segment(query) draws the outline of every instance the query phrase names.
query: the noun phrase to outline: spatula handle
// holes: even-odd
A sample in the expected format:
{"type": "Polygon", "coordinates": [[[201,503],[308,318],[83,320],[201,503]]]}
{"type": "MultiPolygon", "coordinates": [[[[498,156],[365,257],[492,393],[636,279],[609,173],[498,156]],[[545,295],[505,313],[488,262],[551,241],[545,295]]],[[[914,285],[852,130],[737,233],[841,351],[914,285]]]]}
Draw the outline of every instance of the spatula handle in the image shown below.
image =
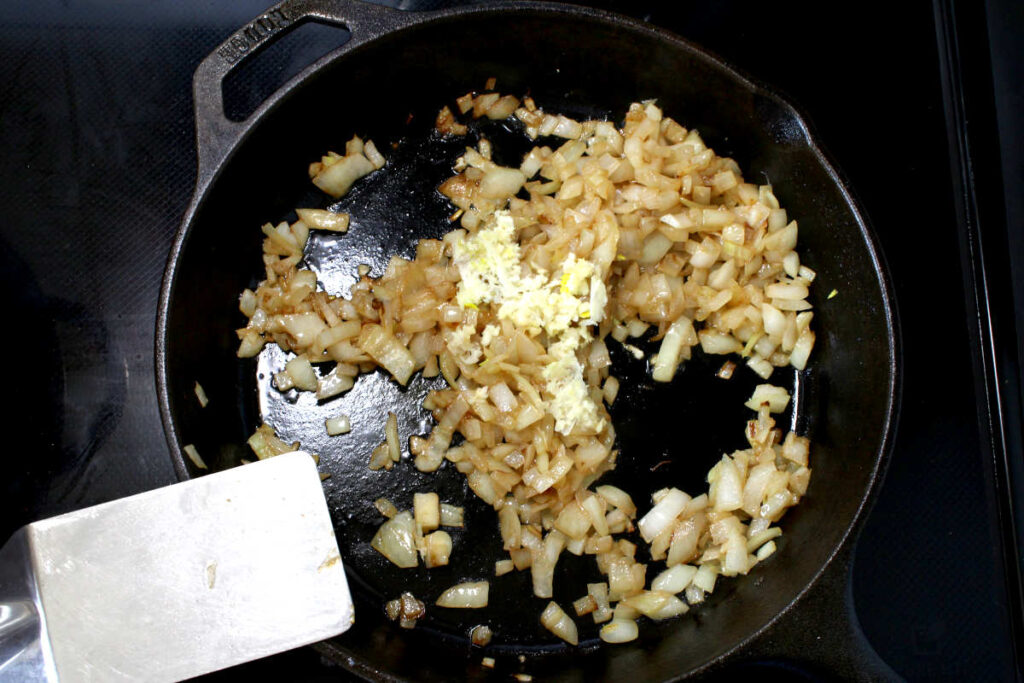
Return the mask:
{"type": "Polygon", "coordinates": [[[0,549],[0,681],[58,681],[39,605],[39,600],[31,565],[27,535],[22,528],[0,549]]]}

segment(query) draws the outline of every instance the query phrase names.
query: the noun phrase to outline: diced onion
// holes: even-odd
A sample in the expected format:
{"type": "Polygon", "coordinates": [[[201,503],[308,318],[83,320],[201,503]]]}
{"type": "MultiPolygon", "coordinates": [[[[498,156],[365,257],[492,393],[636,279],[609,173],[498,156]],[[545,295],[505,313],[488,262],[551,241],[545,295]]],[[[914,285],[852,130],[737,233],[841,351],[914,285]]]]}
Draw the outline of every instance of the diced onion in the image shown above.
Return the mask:
{"type": "Polygon", "coordinates": [[[608,587],[606,583],[593,583],[588,585],[588,595],[595,600],[596,608],[592,615],[594,623],[603,623],[612,618],[612,610],[609,603],[608,594],[608,587]]]}
{"type": "Polygon", "coordinates": [[[424,563],[427,568],[432,568],[447,565],[452,549],[452,540],[449,534],[443,530],[439,530],[424,536],[424,563]]]}
{"type": "Polygon", "coordinates": [[[459,608],[474,609],[486,607],[488,603],[489,582],[485,581],[467,582],[455,585],[443,592],[436,602],[437,606],[448,608],[459,608]]]}
{"type": "Polygon", "coordinates": [[[450,527],[463,527],[463,508],[444,503],[440,503],[440,525],[450,527]]]}
{"type": "Polygon", "coordinates": [[[370,173],[375,169],[373,163],[360,153],[343,157],[336,162],[322,169],[313,179],[314,184],[323,191],[335,198],[339,198],[347,193],[352,184],[358,179],[370,173]]]}
{"type": "Polygon", "coordinates": [[[599,634],[602,641],[610,643],[623,643],[635,640],[638,636],[638,627],[636,622],[632,620],[622,619],[614,619],[602,627],[599,634]]]}
{"type": "Polygon", "coordinates": [[[414,518],[408,511],[404,511],[381,525],[371,541],[371,546],[400,568],[410,568],[418,565],[418,555],[414,539],[414,518]]]}
{"type": "Polygon", "coordinates": [[[413,503],[414,517],[417,524],[422,532],[428,532],[438,528],[440,524],[440,507],[438,494],[433,492],[426,493],[415,493],[413,497],[413,503]]]}
{"type": "Polygon", "coordinates": [[[770,384],[759,384],[755,389],[751,397],[744,405],[752,410],[756,410],[763,404],[767,403],[771,412],[775,413],[779,413],[784,411],[789,402],[790,397],[784,388],[775,386],[770,384]]]}
{"type": "MultiPolygon", "coordinates": [[[[388,451],[390,458],[393,462],[399,462],[401,458],[401,454],[397,423],[397,415],[393,412],[389,412],[386,420],[385,429],[385,434],[388,451]]],[[[436,494],[433,494],[436,498],[436,494]]]]}
{"type": "Polygon", "coordinates": [[[351,389],[354,385],[354,381],[353,377],[339,373],[337,365],[332,371],[317,380],[316,391],[317,400],[323,400],[343,393],[351,389]]]}
{"type": "Polygon", "coordinates": [[[397,508],[387,498],[379,498],[374,501],[374,506],[381,514],[389,519],[393,518],[398,512],[397,508]]]}
{"type": "Polygon", "coordinates": [[[192,444],[188,444],[183,447],[184,451],[195,466],[201,469],[208,469],[206,464],[199,454],[197,448],[192,444]]]}
{"type": "MultiPolygon", "coordinates": [[[[713,565],[707,564],[700,566],[692,581],[692,585],[702,590],[707,593],[713,592],[718,574],[713,565]]],[[[689,595],[686,596],[689,600],[689,595]]]]}
{"type": "Polygon", "coordinates": [[[685,590],[687,586],[691,583],[698,570],[696,566],[680,564],[669,568],[659,574],[652,582],[651,586],[652,590],[665,592],[673,594],[677,594],[685,590]]]}
{"type": "Polygon", "coordinates": [[[682,491],[673,488],[639,521],[637,525],[644,540],[650,542],[673,524],[678,516],[683,510],[691,498],[682,491]]]}
{"type": "Polygon", "coordinates": [[[652,377],[655,381],[664,382],[671,381],[676,371],[683,348],[695,345],[698,339],[690,320],[684,316],[674,321],[670,326],[663,339],[653,366],[652,377]]]}
{"type": "Polygon", "coordinates": [[[292,380],[295,387],[307,391],[315,391],[318,387],[318,379],[308,359],[302,356],[300,356],[290,360],[286,363],[285,370],[292,380]]]}
{"type": "Polygon", "coordinates": [[[194,387],[194,392],[201,407],[205,408],[208,404],[209,400],[205,391],[198,381],[196,381],[194,387]]]}
{"type": "Polygon", "coordinates": [[[762,561],[771,555],[776,551],[776,545],[774,541],[769,541],[756,552],[756,557],[758,561],[762,561]]]}
{"type": "Polygon", "coordinates": [[[547,629],[560,638],[573,645],[578,645],[578,631],[576,625],[565,611],[556,603],[553,601],[546,606],[541,616],[541,622],[547,629]]]}
{"type": "Polygon", "coordinates": [[[475,646],[483,647],[489,644],[492,638],[492,630],[486,625],[477,625],[471,629],[470,634],[471,641],[475,646]]]}
{"type": "Polygon", "coordinates": [[[335,436],[347,433],[351,431],[351,425],[350,418],[346,415],[342,414],[325,420],[326,430],[329,436],[335,436]]]}
{"type": "Polygon", "coordinates": [[[415,362],[409,350],[384,328],[378,325],[364,325],[359,337],[359,347],[389,372],[400,384],[405,385],[408,381],[415,367],[415,362]]]}
{"type": "Polygon", "coordinates": [[[299,219],[307,225],[313,228],[337,232],[345,232],[348,230],[350,218],[348,213],[338,213],[330,211],[318,209],[301,209],[295,209],[299,219]]]}

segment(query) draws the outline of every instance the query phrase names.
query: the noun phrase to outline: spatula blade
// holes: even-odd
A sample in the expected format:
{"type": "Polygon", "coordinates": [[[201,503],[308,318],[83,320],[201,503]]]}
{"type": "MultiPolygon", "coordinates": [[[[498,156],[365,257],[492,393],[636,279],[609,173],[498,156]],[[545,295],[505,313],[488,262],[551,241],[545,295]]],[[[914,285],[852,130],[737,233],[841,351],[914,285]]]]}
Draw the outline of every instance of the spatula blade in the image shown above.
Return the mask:
{"type": "Polygon", "coordinates": [[[128,680],[181,680],[335,636],[352,625],[355,613],[316,466],[308,454],[291,453],[32,524],[26,528],[32,562],[56,671],[61,681],[128,680]]]}

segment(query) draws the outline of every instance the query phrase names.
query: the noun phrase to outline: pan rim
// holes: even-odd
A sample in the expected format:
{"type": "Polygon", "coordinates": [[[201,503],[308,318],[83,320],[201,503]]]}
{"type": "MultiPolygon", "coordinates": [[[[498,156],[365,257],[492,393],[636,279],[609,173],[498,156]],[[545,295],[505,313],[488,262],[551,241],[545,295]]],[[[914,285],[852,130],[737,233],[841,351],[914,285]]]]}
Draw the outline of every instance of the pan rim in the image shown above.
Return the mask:
{"type": "MultiPolygon", "coordinates": [[[[514,13],[540,15],[564,20],[583,19],[644,35],[690,54],[718,70],[745,89],[776,104],[798,125],[801,134],[798,145],[806,147],[834,184],[855,221],[877,278],[886,330],[888,383],[882,428],[868,480],[850,520],[820,566],[783,608],[771,616],[764,624],[702,664],[679,675],[694,675],[711,669],[756,640],[789,613],[821,579],[842,553],[850,548],[856,540],[881,487],[890,460],[898,422],[902,385],[902,346],[898,311],[889,268],[870,220],[846,178],[814,133],[810,118],[779,91],[750,76],[713,53],[668,30],[623,15],[599,9],[545,1],[505,0],[490,3],[422,12],[406,12],[381,8],[392,24],[375,34],[355,37],[301,71],[270,96],[241,124],[242,130],[206,177],[197,177],[194,192],[171,247],[161,287],[157,316],[155,361],[159,409],[174,469],[179,480],[191,478],[181,449],[183,442],[172,411],[167,364],[168,322],[179,260],[200,208],[205,203],[226,165],[271,112],[277,109],[295,89],[327,65],[381,39],[398,39],[404,32],[469,17],[514,13]]],[[[347,671],[360,676],[370,675],[381,680],[404,680],[360,660],[358,655],[331,641],[313,645],[322,652],[331,654],[347,671]]]]}

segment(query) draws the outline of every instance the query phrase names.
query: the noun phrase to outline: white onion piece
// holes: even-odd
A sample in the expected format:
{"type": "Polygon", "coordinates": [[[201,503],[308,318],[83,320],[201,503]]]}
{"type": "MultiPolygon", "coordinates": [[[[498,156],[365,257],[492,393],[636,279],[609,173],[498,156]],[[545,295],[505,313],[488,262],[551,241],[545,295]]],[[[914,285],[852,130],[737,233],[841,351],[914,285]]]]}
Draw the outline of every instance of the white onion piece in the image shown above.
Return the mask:
{"type": "Polygon", "coordinates": [[[463,527],[463,508],[444,503],[440,503],[440,522],[441,526],[454,527],[463,527]]]}
{"type": "Polygon", "coordinates": [[[381,168],[386,164],[386,160],[376,147],[372,140],[367,140],[364,146],[363,152],[372,165],[377,169],[381,168]]]}
{"type": "Polygon", "coordinates": [[[608,566],[609,599],[613,601],[621,599],[640,592],[644,587],[646,565],[635,563],[630,558],[619,557],[608,566]]]}
{"type": "Polygon", "coordinates": [[[771,555],[776,551],[776,545],[774,541],[769,541],[758,550],[756,554],[756,559],[761,562],[771,555]]]}
{"type": "Polygon", "coordinates": [[[767,403],[771,412],[776,413],[783,412],[788,404],[790,397],[788,393],[784,388],[775,386],[770,384],[759,384],[755,389],[751,397],[744,405],[752,410],[756,410],[763,404],[767,403]]]}
{"type": "Polygon", "coordinates": [[[447,565],[452,549],[452,540],[450,536],[446,531],[440,530],[428,534],[424,538],[424,563],[427,568],[432,568],[447,565]]]}
{"type": "Polygon", "coordinates": [[[325,424],[326,430],[329,436],[335,436],[347,433],[351,431],[351,425],[350,418],[346,415],[338,415],[338,416],[325,420],[325,424]]]}
{"type": "Polygon", "coordinates": [[[317,390],[318,386],[318,378],[308,359],[302,356],[299,356],[288,361],[285,367],[285,371],[291,378],[295,387],[302,390],[311,391],[317,390]]]}
{"type": "Polygon", "coordinates": [[[582,506],[590,518],[590,521],[598,535],[603,537],[609,535],[609,531],[605,515],[602,506],[602,500],[599,496],[593,495],[589,495],[582,501],[582,506]]]}
{"type": "Polygon", "coordinates": [[[638,638],[638,627],[635,621],[624,619],[615,619],[604,625],[600,630],[600,637],[602,641],[610,643],[620,643],[629,642],[638,638]]]}
{"type": "Polygon", "coordinates": [[[622,604],[632,607],[645,616],[657,620],[668,618],[687,612],[688,608],[684,602],[671,593],[651,590],[643,592],[625,599],[622,604]]]}
{"type": "Polygon", "coordinates": [[[490,387],[489,392],[490,398],[499,411],[508,413],[513,411],[517,408],[518,403],[514,395],[505,382],[498,382],[490,387]]]}
{"type": "Polygon", "coordinates": [[[671,240],[659,231],[655,231],[648,236],[644,242],[642,254],[638,262],[642,265],[652,265],[660,261],[671,248],[673,244],[671,240]]]}
{"type": "Polygon", "coordinates": [[[489,582],[484,581],[468,582],[455,585],[443,592],[435,604],[439,607],[473,609],[486,607],[488,603],[489,582]]]}
{"type": "Polygon", "coordinates": [[[469,405],[461,392],[458,397],[450,404],[442,418],[432,432],[428,440],[425,452],[415,457],[415,465],[418,470],[428,472],[436,470],[443,461],[445,453],[449,446],[456,427],[469,410],[469,405]]]}
{"type": "Polygon", "coordinates": [[[687,494],[673,487],[637,524],[643,539],[649,543],[656,537],[671,526],[690,500],[687,494]]]}
{"type": "Polygon", "coordinates": [[[697,572],[698,568],[694,566],[681,564],[669,568],[659,574],[652,582],[651,586],[652,590],[665,592],[673,594],[677,594],[683,591],[689,586],[697,572]]]}
{"type": "Polygon", "coordinates": [[[772,374],[775,368],[768,361],[760,357],[755,356],[748,359],[747,364],[751,369],[763,379],[768,379],[772,374]]]}
{"type": "Polygon", "coordinates": [[[815,341],[815,334],[809,329],[805,329],[799,336],[795,343],[792,351],[790,355],[790,364],[797,369],[804,370],[815,341]]]}
{"type": "Polygon", "coordinates": [[[401,458],[401,453],[397,425],[397,416],[392,412],[389,411],[385,426],[385,433],[386,441],[390,458],[393,462],[399,462],[401,458]]]}
{"type": "Polygon", "coordinates": [[[493,634],[491,629],[486,625],[477,625],[471,629],[470,634],[471,643],[482,648],[490,643],[493,634]]]}
{"type": "Polygon", "coordinates": [[[534,555],[531,569],[531,573],[534,595],[541,598],[550,598],[553,594],[553,572],[559,556],[565,547],[566,537],[560,532],[556,530],[548,533],[544,540],[542,549],[534,555]]]}
{"type": "Polygon", "coordinates": [[[767,487],[773,476],[777,471],[774,461],[757,465],[748,472],[742,495],[742,510],[752,517],[756,517],[764,498],[767,487]]]}
{"type": "Polygon", "coordinates": [[[404,511],[382,524],[371,541],[371,546],[396,565],[403,568],[409,568],[417,566],[418,562],[417,550],[415,545],[414,532],[415,523],[412,515],[408,511],[404,511]]]}
{"type": "Polygon", "coordinates": [[[613,376],[609,376],[605,381],[603,387],[603,397],[605,401],[609,406],[613,404],[619,391],[620,385],[619,380],[613,376]]]}
{"type": "Polygon", "coordinates": [[[487,473],[479,470],[475,470],[467,474],[467,482],[471,490],[480,498],[492,506],[498,500],[498,494],[493,481],[487,473]]]}
{"type": "MultiPolygon", "coordinates": [[[[694,576],[691,585],[696,587],[707,593],[713,592],[718,574],[717,570],[710,564],[705,564],[700,566],[697,572],[694,576]]],[[[687,598],[689,601],[689,593],[687,593],[687,598]]]]}
{"type": "Polygon", "coordinates": [[[382,469],[390,470],[394,464],[390,457],[386,442],[382,442],[372,450],[368,464],[369,469],[375,471],[382,469]]]}
{"type": "Polygon", "coordinates": [[[346,232],[349,226],[350,218],[349,214],[345,213],[338,213],[326,210],[316,209],[298,208],[296,212],[300,220],[307,225],[312,228],[338,232],[346,232]]]}
{"type": "Polygon", "coordinates": [[[711,485],[709,497],[716,511],[726,512],[738,509],[742,506],[742,481],[734,462],[727,456],[723,456],[721,461],[711,470],[717,475],[711,485]]]}
{"type": "Polygon", "coordinates": [[[503,543],[503,549],[508,550],[513,550],[521,547],[522,535],[522,526],[519,514],[514,498],[507,498],[498,513],[499,523],[499,529],[503,543]]]}
{"type": "Polygon", "coordinates": [[[731,336],[705,329],[698,332],[698,337],[703,351],[708,354],[719,354],[740,353],[743,348],[743,344],[731,336]]]}
{"type": "Polygon", "coordinates": [[[563,508],[556,519],[554,524],[557,529],[571,539],[583,541],[591,526],[591,521],[590,517],[580,504],[570,500],[563,508]]]}
{"type": "Polygon", "coordinates": [[[287,332],[294,337],[299,348],[304,348],[313,344],[320,333],[326,329],[326,325],[317,313],[300,313],[276,316],[287,332]]]}
{"type": "Polygon", "coordinates": [[[373,163],[360,153],[343,157],[330,165],[322,168],[318,174],[313,178],[313,183],[324,192],[335,198],[339,198],[345,194],[356,180],[370,173],[375,169],[373,163]]]}
{"type": "Polygon", "coordinates": [[[183,447],[183,450],[196,467],[203,469],[209,469],[199,454],[197,448],[192,444],[188,444],[183,447]]]}
{"type": "Polygon", "coordinates": [[[636,511],[636,507],[631,498],[626,492],[614,486],[608,485],[602,485],[595,489],[596,493],[606,500],[608,504],[620,510],[629,517],[634,518],[636,511]]]}
{"type": "Polygon", "coordinates": [[[655,381],[664,382],[671,381],[677,369],[684,345],[688,347],[695,345],[698,341],[697,335],[690,320],[686,316],[681,316],[671,324],[662,341],[653,366],[652,377],[655,381]]]}
{"type": "Polygon", "coordinates": [[[440,507],[438,494],[433,492],[426,493],[415,493],[413,497],[413,503],[414,519],[422,532],[428,532],[438,528],[440,521],[440,507]]]}
{"type": "Polygon", "coordinates": [[[258,355],[264,344],[264,340],[262,336],[254,330],[246,330],[241,337],[239,347],[236,353],[237,357],[242,358],[248,358],[258,355]]]}
{"type": "Polygon", "coordinates": [[[592,615],[594,623],[602,623],[607,621],[612,618],[612,610],[609,603],[608,594],[608,587],[606,583],[595,583],[587,585],[588,595],[594,599],[596,607],[592,615]]]}
{"type": "Polygon", "coordinates": [[[398,514],[397,508],[387,499],[382,497],[374,501],[375,508],[384,516],[389,519],[392,518],[398,514]]]}
{"type": "Polygon", "coordinates": [[[257,298],[254,292],[249,289],[245,289],[240,296],[239,305],[239,309],[247,318],[251,318],[255,314],[257,307],[257,298]]]}
{"type": "Polygon", "coordinates": [[[638,610],[624,601],[618,602],[613,611],[613,619],[634,620],[642,616],[638,610]]]}
{"type": "Polygon", "coordinates": [[[792,283],[775,283],[765,287],[765,295],[767,298],[783,300],[802,300],[806,299],[809,293],[807,286],[802,284],[792,283]]]}
{"type": "Polygon", "coordinates": [[[339,366],[337,366],[317,381],[316,392],[317,399],[321,400],[335,396],[350,390],[354,385],[354,377],[339,373],[339,366]]]}
{"type": "Polygon", "coordinates": [[[659,609],[652,613],[645,615],[654,620],[661,620],[671,618],[689,612],[689,606],[682,600],[675,596],[670,596],[670,599],[659,609]]]}
{"type": "Polygon", "coordinates": [[[492,199],[504,199],[515,195],[522,187],[526,179],[525,175],[518,169],[496,166],[486,171],[480,182],[479,192],[482,197],[492,199]]]}
{"type": "Polygon", "coordinates": [[[808,467],[809,447],[809,440],[805,437],[800,437],[791,431],[786,437],[783,443],[782,454],[784,458],[796,464],[804,467],[808,467]]]}
{"type": "Polygon", "coordinates": [[[273,386],[279,391],[284,392],[294,388],[294,381],[290,375],[284,371],[281,372],[275,373],[273,377],[273,386]]]}
{"type": "Polygon", "coordinates": [[[752,552],[756,551],[759,547],[777,537],[782,535],[782,530],[778,527],[769,527],[758,533],[749,537],[746,543],[747,551],[752,552]]]}
{"type": "Polygon", "coordinates": [[[578,645],[578,632],[576,624],[562,608],[556,603],[551,601],[544,610],[541,616],[541,622],[547,629],[560,638],[573,645],[578,645]]]}
{"type": "Polygon", "coordinates": [[[593,597],[588,594],[573,602],[573,608],[577,616],[584,616],[591,613],[597,609],[597,604],[593,597]]]}
{"type": "Polygon", "coordinates": [[[194,385],[194,392],[201,407],[205,408],[208,404],[209,400],[206,393],[204,389],[197,380],[194,385]]]}
{"type": "Polygon", "coordinates": [[[364,325],[358,339],[358,346],[389,372],[400,384],[405,385],[415,368],[415,362],[410,352],[395,336],[379,325],[364,325]]]}
{"type": "Polygon", "coordinates": [[[724,557],[721,567],[721,574],[728,576],[732,576],[738,574],[744,574],[748,572],[750,568],[750,564],[746,541],[741,532],[737,531],[730,535],[723,547],[724,553],[724,557]]]}

